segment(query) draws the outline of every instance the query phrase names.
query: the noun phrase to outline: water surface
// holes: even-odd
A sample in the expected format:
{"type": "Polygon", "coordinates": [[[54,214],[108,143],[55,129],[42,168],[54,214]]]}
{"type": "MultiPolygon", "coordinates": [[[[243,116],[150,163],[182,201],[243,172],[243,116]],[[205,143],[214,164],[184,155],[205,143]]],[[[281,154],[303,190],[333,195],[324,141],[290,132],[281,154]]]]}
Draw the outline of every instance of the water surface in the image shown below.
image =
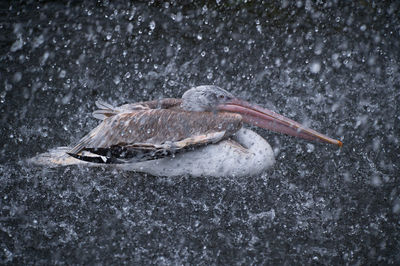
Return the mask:
{"type": "Polygon", "coordinates": [[[220,1],[207,4],[126,4],[121,1],[106,1],[95,4],[64,4],[44,1],[38,4],[1,4],[0,41],[0,144],[0,261],[4,263],[33,264],[120,263],[195,264],[295,264],[395,264],[400,262],[400,213],[399,164],[400,36],[399,5],[355,2],[344,5],[286,1],[262,5],[251,3],[224,4],[220,1]],[[138,173],[74,167],[51,169],[28,166],[20,161],[55,147],[75,143],[99,122],[90,116],[97,98],[115,104],[167,97],[180,97],[187,88],[204,84],[218,85],[248,100],[261,104],[344,142],[343,149],[324,144],[312,143],[257,129],[274,147],[277,162],[274,168],[258,176],[235,178],[154,177],[138,173]]]}

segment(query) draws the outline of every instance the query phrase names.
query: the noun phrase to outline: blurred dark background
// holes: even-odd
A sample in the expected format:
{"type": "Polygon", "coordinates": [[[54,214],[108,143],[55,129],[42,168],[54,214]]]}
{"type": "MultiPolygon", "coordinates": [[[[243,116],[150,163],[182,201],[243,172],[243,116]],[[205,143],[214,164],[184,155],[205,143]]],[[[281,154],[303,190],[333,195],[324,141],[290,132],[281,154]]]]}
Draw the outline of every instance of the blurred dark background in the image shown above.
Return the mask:
{"type": "Polygon", "coordinates": [[[120,264],[124,263],[159,264],[400,264],[400,259],[399,104],[400,96],[400,34],[399,3],[388,1],[275,1],[261,4],[255,1],[158,2],[99,1],[95,2],[13,1],[0,3],[0,262],[6,264],[120,264]],[[190,86],[214,84],[229,90],[237,95],[270,108],[344,142],[342,149],[319,143],[312,143],[257,129],[273,146],[277,162],[274,168],[260,175],[241,178],[154,177],[138,173],[74,167],[51,169],[27,166],[24,160],[48,149],[73,144],[98,123],[91,115],[96,100],[100,99],[115,104],[167,97],[180,97],[190,86]]]}

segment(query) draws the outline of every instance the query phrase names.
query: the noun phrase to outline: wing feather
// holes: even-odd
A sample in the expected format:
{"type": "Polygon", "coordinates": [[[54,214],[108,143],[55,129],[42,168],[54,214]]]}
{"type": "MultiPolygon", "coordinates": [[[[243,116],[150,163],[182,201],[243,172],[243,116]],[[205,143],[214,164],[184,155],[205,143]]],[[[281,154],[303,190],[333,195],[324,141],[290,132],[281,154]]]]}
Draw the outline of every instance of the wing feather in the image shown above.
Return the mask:
{"type": "Polygon", "coordinates": [[[96,101],[96,105],[99,109],[94,111],[92,114],[96,119],[103,120],[109,117],[116,115],[120,113],[128,113],[134,111],[142,110],[157,109],[169,109],[178,108],[180,105],[182,100],[173,98],[168,98],[164,99],[156,100],[122,105],[117,107],[115,107],[105,102],[100,100],[96,101]]]}
{"type": "Polygon", "coordinates": [[[229,113],[189,112],[180,110],[168,109],[146,109],[127,112],[118,113],[103,120],[101,124],[94,129],[87,135],[81,139],[78,143],[69,153],[77,155],[84,150],[89,150],[92,152],[102,149],[109,149],[119,147],[124,149],[149,150],[153,151],[158,150],[165,150],[170,154],[173,149],[178,150],[185,150],[185,148],[217,142],[224,138],[228,137],[240,129],[242,119],[240,115],[229,113]]]}
{"type": "Polygon", "coordinates": [[[139,143],[130,145],[122,146],[117,145],[106,148],[85,148],[82,153],[79,154],[67,153],[77,159],[94,163],[111,164],[115,164],[139,162],[164,158],[169,156],[189,150],[198,146],[201,146],[210,143],[215,143],[221,140],[225,135],[225,131],[221,131],[192,137],[176,142],[169,142],[161,144],[157,144],[139,143]]]}

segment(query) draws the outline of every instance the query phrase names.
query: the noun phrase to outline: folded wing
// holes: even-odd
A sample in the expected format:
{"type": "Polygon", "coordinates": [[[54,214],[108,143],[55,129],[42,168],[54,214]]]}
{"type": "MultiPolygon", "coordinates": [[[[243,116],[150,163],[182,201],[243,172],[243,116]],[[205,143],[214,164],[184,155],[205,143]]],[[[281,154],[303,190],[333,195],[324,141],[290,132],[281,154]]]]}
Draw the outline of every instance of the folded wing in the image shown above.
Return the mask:
{"type": "Polygon", "coordinates": [[[199,146],[217,142],[230,136],[240,129],[243,118],[239,115],[230,113],[190,112],[180,109],[178,103],[179,99],[165,99],[169,102],[154,101],[120,106],[115,108],[105,103],[97,103],[101,110],[94,114],[104,119],[101,124],[80,140],[77,145],[68,152],[71,156],[83,160],[98,163],[121,163],[150,160],[162,158],[181,152],[189,150],[199,146]]]}

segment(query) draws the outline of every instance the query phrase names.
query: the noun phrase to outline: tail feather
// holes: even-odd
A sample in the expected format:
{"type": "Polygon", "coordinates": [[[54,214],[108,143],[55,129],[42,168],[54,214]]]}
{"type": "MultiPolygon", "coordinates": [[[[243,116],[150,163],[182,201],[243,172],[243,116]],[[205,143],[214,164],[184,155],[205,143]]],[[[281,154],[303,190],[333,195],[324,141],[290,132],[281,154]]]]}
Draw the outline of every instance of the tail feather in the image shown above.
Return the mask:
{"type": "Polygon", "coordinates": [[[100,110],[96,110],[92,113],[94,118],[101,120],[103,120],[108,117],[113,116],[119,113],[119,111],[115,109],[115,107],[105,102],[98,100],[100,101],[96,101],[96,105],[99,109],[100,110]]]}
{"type": "Polygon", "coordinates": [[[110,109],[110,110],[114,109],[114,106],[111,105],[103,101],[99,100],[95,102],[96,106],[100,109],[110,109]]]}

